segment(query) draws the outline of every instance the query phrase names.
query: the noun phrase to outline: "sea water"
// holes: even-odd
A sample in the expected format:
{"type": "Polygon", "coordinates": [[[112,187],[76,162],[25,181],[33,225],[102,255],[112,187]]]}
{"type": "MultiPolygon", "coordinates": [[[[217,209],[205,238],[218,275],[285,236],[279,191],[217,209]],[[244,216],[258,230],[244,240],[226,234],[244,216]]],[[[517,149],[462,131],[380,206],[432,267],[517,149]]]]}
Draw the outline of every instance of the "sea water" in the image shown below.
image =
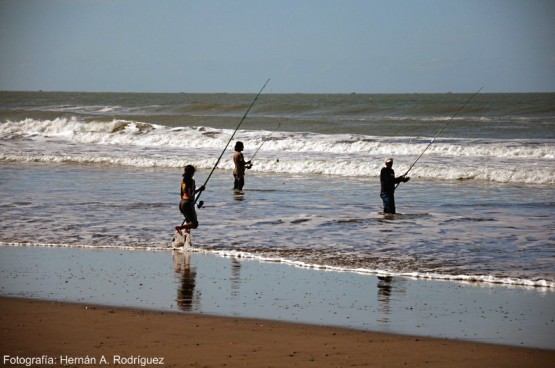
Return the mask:
{"type": "MultiPolygon", "coordinates": [[[[192,233],[195,248],[225,256],[232,255],[326,270],[537,287],[547,291],[555,291],[555,189],[555,94],[477,94],[456,117],[455,112],[471,97],[467,94],[355,95],[262,95],[235,135],[200,198],[206,203],[198,212],[200,227],[192,233]],[[416,160],[408,175],[412,178],[396,190],[397,216],[383,216],[379,188],[379,172],[385,157],[394,157],[397,176],[405,173],[416,160]],[[247,161],[256,153],[242,194],[232,191],[232,149],[236,140],[244,141],[247,161]]],[[[162,250],[170,245],[174,227],[184,220],[178,210],[179,186],[184,164],[195,165],[197,186],[204,183],[255,95],[241,94],[156,94],[0,92],[0,245],[25,246],[103,247],[162,250]]]]}

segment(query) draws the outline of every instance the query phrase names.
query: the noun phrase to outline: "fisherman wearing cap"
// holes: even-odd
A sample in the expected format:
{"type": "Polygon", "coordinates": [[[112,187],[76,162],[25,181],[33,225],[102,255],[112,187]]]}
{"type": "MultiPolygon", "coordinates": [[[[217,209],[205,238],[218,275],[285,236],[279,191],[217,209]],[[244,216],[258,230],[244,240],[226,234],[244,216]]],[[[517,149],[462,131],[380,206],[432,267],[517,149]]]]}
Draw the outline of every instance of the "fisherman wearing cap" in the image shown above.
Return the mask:
{"type": "Polygon", "coordinates": [[[380,176],[381,188],[380,197],[382,198],[384,206],[383,213],[394,214],[396,213],[395,206],[394,192],[397,184],[401,182],[407,182],[410,178],[403,175],[396,178],[393,168],[392,170],[393,163],[393,159],[388,157],[385,161],[385,166],[381,170],[380,176]]]}

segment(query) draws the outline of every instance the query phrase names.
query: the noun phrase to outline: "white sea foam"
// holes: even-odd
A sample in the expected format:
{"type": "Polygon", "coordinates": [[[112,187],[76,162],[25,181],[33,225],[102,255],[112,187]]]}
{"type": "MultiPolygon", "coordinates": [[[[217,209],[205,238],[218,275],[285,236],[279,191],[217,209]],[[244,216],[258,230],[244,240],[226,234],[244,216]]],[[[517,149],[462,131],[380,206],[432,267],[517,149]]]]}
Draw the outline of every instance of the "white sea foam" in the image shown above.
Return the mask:
{"type": "Polygon", "coordinates": [[[177,250],[170,247],[142,246],[108,245],[68,244],[43,243],[39,244],[30,242],[4,242],[0,241],[0,246],[6,247],[26,247],[30,246],[39,247],[67,248],[100,249],[115,249],[131,251],[163,252],[168,251],[201,252],[216,255],[222,257],[238,258],[268,263],[279,263],[296,267],[331,272],[344,272],[380,276],[397,277],[443,281],[453,281],[477,284],[495,284],[508,286],[527,287],[539,289],[544,288],[548,290],[555,289],[555,282],[543,280],[534,280],[486,275],[471,276],[467,275],[454,275],[425,272],[393,272],[384,270],[333,266],[296,261],[280,257],[275,257],[257,254],[250,252],[231,250],[208,250],[197,247],[189,247],[177,250]]]}
{"type": "MultiPolygon", "coordinates": [[[[337,135],[296,132],[238,131],[234,139],[246,141],[245,157],[249,157],[260,147],[253,170],[264,172],[335,175],[344,176],[376,176],[386,155],[396,157],[395,169],[400,173],[406,171],[411,163],[426,149],[425,154],[411,172],[412,176],[431,179],[464,180],[473,179],[500,182],[555,184],[555,144],[550,140],[438,139],[428,147],[429,139],[406,137],[389,138],[346,134],[337,135]]],[[[76,118],[60,118],[52,120],[25,119],[17,122],[10,121],[0,124],[0,139],[5,142],[4,149],[0,149],[0,159],[6,161],[68,162],[135,166],[142,167],[172,167],[181,166],[185,157],[191,163],[203,168],[211,168],[220,151],[228,142],[233,132],[229,130],[204,127],[183,127],[175,128],[124,120],[82,122],[76,118]],[[52,145],[41,150],[36,144],[31,150],[25,147],[33,145],[28,141],[48,143],[52,145]]],[[[231,170],[231,163],[227,161],[221,163],[219,168],[231,170]]]]}
{"type": "Polygon", "coordinates": [[[555,287],[555,282],[543,280],[533,280],[485,275],[474,276],[464,275],[454,275],[424,272],[394,272],[376,269],[357,268],[333,266],[294,261],[284,258],[276,257],[272,257],[241,251],[205,250],[193,247],[188,251],[199,251],[214,254],[225,257],[233,257],[245,259],[250,259],[262,262],[275,263],[281,263],[301,268],[314,269],[323,271],[340,272],[346,272],[381,276],[400,277],[416,279],[424,279],[442,281],[454,281],[471,283],[496,284],[511,286],[554,289],[555,287]]]}

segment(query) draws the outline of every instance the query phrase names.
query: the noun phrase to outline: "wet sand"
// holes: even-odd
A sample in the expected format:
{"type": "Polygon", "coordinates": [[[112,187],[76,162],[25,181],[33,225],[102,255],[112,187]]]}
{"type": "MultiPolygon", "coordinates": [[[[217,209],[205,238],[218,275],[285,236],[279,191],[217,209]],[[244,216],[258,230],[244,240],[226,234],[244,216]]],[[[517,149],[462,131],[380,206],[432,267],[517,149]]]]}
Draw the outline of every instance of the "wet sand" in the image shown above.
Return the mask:
{"type": "Polygon", "coordinates": [[[100,366],[228,367],[340,367],[353,366],[399,367],[552,367],[555,360],[555,351],[524,348],[361,331],[338,328],[241,318],[207,316],[169,312],[162,312],[24,299],[0,298],[1,350],[5,367],[26,359],[43,359],[36,366],[61,366],[92,367],[100,366]]]}
{"type": "Polygon", "coordinates": [[[22,246],[1,246],[0,251],[0,343],[2,356],[10,366],[13,359],[45,358],[59,360],[37,366],[126,366],[141,366],[141,362],[149,363],[144,366],[157,366],[152,359],[164,357],[164,366],[215,367],[219,366],[288,367],[376,366],[381,367],[411,366],[442,367],[549,367],[555,363],[555,292],[534,288],[512,288],[481,284],[378,277],[374,275],[325,271],[257,261],[240,257],[225,257],[199,252],[191,252],[22,246]]]}

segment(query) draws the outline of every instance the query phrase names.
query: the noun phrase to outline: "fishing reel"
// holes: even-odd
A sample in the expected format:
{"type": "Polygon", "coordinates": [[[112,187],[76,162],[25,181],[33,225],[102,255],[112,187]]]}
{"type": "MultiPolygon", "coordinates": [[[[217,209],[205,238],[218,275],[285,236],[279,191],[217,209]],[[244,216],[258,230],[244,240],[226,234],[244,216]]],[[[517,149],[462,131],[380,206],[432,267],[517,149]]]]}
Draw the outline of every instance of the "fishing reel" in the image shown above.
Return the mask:
{"type": "Polygon", "coordinates": [[[199,209],[203,208],[204,204],[204,201],[199,201],[198,205],[197,203],[197,208],[199,209]]]}

